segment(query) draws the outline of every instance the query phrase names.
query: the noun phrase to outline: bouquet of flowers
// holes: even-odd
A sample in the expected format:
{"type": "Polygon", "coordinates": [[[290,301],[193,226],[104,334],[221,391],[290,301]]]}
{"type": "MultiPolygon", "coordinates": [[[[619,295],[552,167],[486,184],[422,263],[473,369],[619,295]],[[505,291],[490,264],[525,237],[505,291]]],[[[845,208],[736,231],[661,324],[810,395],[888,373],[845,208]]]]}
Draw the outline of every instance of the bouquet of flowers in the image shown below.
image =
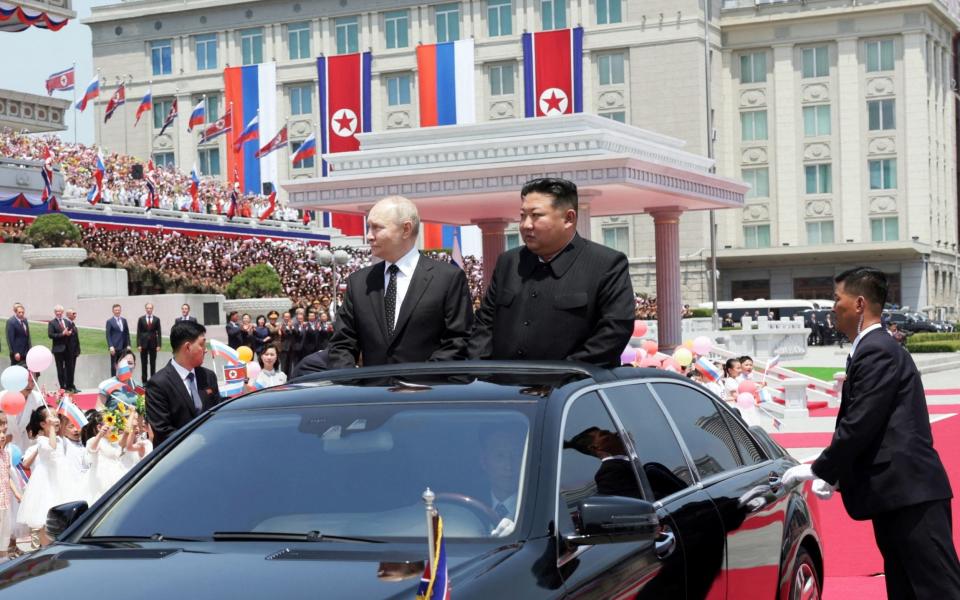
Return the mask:
{"type": "Polygon", "coordinates": [[[103,424],[110,428],[110,432],[107,437],[109,442],[114,443],[119,441],[121,432],[125,430],[127,426],[127,417],[130,411],[124,402],[117,402],[114,407],[103,411],[103,424]]]}
{"type": "Polygon", "coordinates": [[[144,393],[138,393],[136,397],[135,408],[138,415],[142,418],[146,418],[146,399],[144,393]]]}

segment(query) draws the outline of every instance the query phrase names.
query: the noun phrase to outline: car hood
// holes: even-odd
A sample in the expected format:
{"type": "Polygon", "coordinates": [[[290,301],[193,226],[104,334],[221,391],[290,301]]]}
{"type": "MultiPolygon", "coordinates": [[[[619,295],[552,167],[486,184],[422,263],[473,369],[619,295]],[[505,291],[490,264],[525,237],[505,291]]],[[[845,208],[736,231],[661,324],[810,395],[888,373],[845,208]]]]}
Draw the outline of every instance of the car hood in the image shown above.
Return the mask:
{"type": "MultiPolygon", "coordinates": [[[[373,599],[414,598],[427,552],[425,544],[383,544],[384,549],[352,543],[306,544],[275,542],[217,542],[180,544],[160,543],[115,545],[110,547],[58,544],[12,562],[0,569],[0,596],[14,591],[15,597],[28,598],[69,590],[72,600],[103,599],[104,589],[125,590],[140,599],[199,598],[273,598],[277,599],[356,598],[373,599]],[[393,580],[386,578],[391,573],[402,573],[393,580]]],[[[484,572],[516,551],[520,545],[498,547],[463,545],[457,549],[451,543],[446,553],[451,582],[455,584],[458,575],[470,577],[484,572]]]]}

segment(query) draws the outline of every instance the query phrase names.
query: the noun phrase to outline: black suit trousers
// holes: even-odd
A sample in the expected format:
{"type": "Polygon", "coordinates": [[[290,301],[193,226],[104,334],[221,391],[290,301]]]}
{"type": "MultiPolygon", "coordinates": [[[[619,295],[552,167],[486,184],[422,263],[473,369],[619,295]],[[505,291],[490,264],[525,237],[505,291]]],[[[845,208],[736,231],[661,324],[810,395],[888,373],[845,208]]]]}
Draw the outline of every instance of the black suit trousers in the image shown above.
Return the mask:
{"type": "Polygon", "coordinates": [[[69,351],[53,353],[55,366],[56,366],[58,382],[60,389],[69,390],[71,381],[67,376],[67,368],[69,355],[69,351]]]}
{"type": "Polygon", "coordinates": [[[150,348],[144,347],[140,352],[140,361],[142,373],[142,377],[141,381],[145,382],[156,373],[156,363],[157,351],[156,347],[150,348]],[[149,378],[148,376],[148,359],[149,361],[149,378]]]}
{"type": "Polygon", "coordinates": [[[938,600],[948,598],[960,598],[960,562],[953,542],[950,499],[916,504],[884,513],[873,519],[875,538],[884,560],[885,582],[889,600],[938,600]]]}
{"type": "Polygon", "coordinates": [[[75,384],[75,368],[77,359],[77,355],[70,350],[68,350],[64,353],[66,389],[76,389],[75,384]]]}

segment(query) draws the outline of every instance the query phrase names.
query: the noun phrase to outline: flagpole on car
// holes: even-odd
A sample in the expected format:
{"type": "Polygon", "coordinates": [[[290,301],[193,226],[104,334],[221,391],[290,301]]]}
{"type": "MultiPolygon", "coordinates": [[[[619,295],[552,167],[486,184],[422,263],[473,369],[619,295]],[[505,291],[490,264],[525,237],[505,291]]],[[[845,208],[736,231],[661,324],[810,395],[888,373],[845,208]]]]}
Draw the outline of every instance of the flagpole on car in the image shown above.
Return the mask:
{"type": "MultiPolygon", "coordinates": [[[[425,504],[426,519],[427,525],[427,533],[429,557],[429,561],[432,562],[435,555],[435,542],[433,521],[436,513],[434,503],[436,496],[429,487],[423,492],[422,497],[425,504]]],[[[431,569],[434,567],[431,564],[431,569]]]]}

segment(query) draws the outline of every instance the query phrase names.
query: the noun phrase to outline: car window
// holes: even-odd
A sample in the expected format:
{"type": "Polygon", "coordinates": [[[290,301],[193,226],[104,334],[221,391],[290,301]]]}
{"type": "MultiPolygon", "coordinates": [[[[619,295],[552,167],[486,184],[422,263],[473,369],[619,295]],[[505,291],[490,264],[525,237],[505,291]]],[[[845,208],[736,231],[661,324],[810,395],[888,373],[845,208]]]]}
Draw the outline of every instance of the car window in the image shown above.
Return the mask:
{"type": "Polygon", "coordinates": [[[640,498],[642,495],[637,477],[617,428],[596,393],[589,393],[574,400],[567,414],[563,436],[563,448],[561,456],[559,512],[561,534],[578,533],[574,524],[579,521],[577,514],[577,502],[595,495],[614,495],[640,498]]]}
{"type": "Polygon", "coordinates": [[[215,532],[320,533],[381,539],[425,536],[422,494],[428,486],[435,494],[448,538],[489,538],[505,518],[519,525],[528,464],[530,419],[536,412],[536,402],[505,402],[494,405],[460,404],[448,406],[412,403],[293,407],[216,413],[167,453],[96,523],[90,536],[163,534],[169,536],[206,537],[215,532]]]}
{"type": "Polygon", "coordinates": [[[763,452],[749,434],[746,429],[745,425],[733,415],[724,410],[719,410],[726,422],[736,444],[741,458],[744,465],[750,465],[757,464],[766,460],[763,452]]]}
{"type": "Polygon", "coordinates": [[[631,385],[610,387],[603,390],[631,440],[641,462],[642,468],[651,487],[655,499],[660,499],[680,491],[693,484],[693,478],[682,450],[666,418],[644,383],[631,385]]]}
{"type": "Polygon", "coordinates": [[[686,385],[667,383],[654,383],[653,388],[675,423],[701,477],[705,478],[742,466],[736,444],[717,408],[708,396],[686,385]]]}

